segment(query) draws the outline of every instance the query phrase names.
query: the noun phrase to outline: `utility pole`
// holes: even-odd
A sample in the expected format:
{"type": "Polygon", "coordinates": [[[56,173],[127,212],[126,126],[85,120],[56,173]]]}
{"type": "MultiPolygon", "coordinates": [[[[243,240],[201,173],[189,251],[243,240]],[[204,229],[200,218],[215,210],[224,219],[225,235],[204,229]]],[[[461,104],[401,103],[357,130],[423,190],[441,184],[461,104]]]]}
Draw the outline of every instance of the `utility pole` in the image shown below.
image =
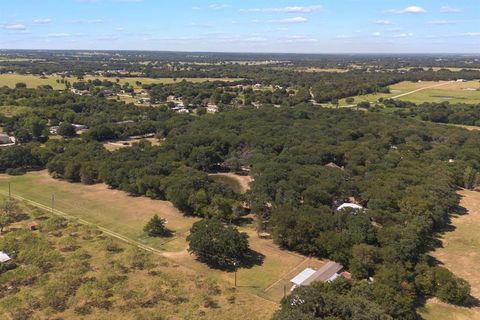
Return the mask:
{"type": "Polygon", "coordinates": [[[237,286],[237,268],[239,264],[239,263],[236,259],[233,263],[234,267],[234,284],[236,288],[237,286]]]}
{"type": "Polygon", "coordinates": [[[55,197],[55,196],[56,195],[52,194],[51,205],[51,212],[53,215],[54,211],[55,197]]]}
{"type": "Polygon", "coordinates": [[[11,200],[11,184],[9,181],[8,185],[9,193],[9,200],[11,200]]]}

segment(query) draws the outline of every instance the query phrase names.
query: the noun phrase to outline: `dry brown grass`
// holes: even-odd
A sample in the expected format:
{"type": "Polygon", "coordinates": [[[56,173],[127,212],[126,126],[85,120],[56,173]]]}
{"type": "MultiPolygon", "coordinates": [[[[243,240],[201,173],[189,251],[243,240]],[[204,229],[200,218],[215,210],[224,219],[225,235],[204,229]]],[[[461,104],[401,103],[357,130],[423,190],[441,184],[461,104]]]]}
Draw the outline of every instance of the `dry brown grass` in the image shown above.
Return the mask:
{"type": "MultiPolygon", "coordinates": [[[[480,193],[475,191],[463,190],[459,193],[462,197],[461,206],[468,210],[468,214],[453,217],[454,231],[446,233],[442,238],[443,246],[432,253],[432,256],[439,260],[443,265],[455,274],[467,280],[471,284],[473,298],[480,299],[480,275],[477,268],[480,264],[480,234],[478,231],[480,227],[480,193]]],[[[433,299],[427,302],[425,310],[422,313],[426,320],[480,319],[480,307],[464,308],[452,306],[433,299]]]]}

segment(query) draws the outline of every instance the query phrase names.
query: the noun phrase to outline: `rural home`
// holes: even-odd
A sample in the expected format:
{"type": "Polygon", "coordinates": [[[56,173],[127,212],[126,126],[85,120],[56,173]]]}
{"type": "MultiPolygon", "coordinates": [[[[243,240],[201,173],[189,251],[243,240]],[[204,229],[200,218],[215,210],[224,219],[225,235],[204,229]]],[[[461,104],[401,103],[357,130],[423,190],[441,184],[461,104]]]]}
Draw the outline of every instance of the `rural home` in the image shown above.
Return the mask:
{"type": "Polygon", "coordinates": [[[210,113],[217,113],[218,111],[218,106],[214,104],[210,103],[208,103],[207,108],[207,112],[210,113]]]}
{"type": "Polygon", "coordinates": [[[293,284],[292,290],[298,287],[303,286],[307,286],[313,283],[318,281],[325,282],[329,282],[333,281],[339,277],[342,276],[342,272],[344,269],[343,265],[332,261],[330,261],[322,267],[316,271],[310,268],[305,269],[299,274],[289,281],[293,284]]]}
{"type": "Polygon", "coordinates": [[[0,263],[4,263],[10,261],[11,259],[7,254],[2,251],[0,251],[0,263]]]}
{"type": "Polygon", "coordinates": [[[336,210],[337,212],[342,210],[349,209],[357,211],[363,210],[364,208],[364,207],[358,204],[354,203],[343,203],[343,204],[339,206],[336,210]]]}

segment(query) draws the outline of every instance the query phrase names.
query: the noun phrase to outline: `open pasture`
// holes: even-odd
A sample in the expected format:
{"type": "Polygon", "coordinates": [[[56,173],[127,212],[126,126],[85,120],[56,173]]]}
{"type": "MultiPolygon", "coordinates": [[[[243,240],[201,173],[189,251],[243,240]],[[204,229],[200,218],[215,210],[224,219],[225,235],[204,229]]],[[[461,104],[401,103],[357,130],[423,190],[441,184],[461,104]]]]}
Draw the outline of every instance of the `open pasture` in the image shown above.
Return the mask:
{"type": "MultiPolygon", "coordinates": [[[[180,264],[219,281],[234,285],[234,273],[214,270],[199,262],[187,252],[188,245],[186,238],[191,226],[198,218],[186,217],[167,201],[153,200],[143,197],[132,197],[121,191],[109,189],[106,185],[101,184],[89,186],[56,180],[50,177],[46,171],[39,171],[20,176],[0,175],[0,193],[4,196],[8,194],[8,186],[10,182],[12,194],[17,195],[50,208],[52,201],[52,195],[54,195],[54,208],[71,216],[85,220],[95,225],[112,231],[134,241],[162,251],[162,255],[180,264]],[[146,223],[155,213],[167,220],[167,227],[176,233],[172,238],[149,238],[143,233],[143,228],[146,223]]],[[[263,261],[248,268],[242,268],[237,272],[238,290],[256,295],[277,304],[283,296],[284,285],[289,290],[289,279],[294,275],[307,267],[318,267],[323,265],[324,261],[307,257],[281,249],[269,239],[262,239],[258,236],[250,217],[245,217],[245,223],[240,227],[240,231],[245,232],[249,235],[251,247],[263,261]]]]}
{"type": "MultiPolygon", "coordinates": [[[[413,102],[419,104],[426,102],[437,103],[445,102],[456,103],[464,103],[471,104],[480,103],[480,82],[476,80],[475,81],[459,82],[451,82],[445,81],[435,82],[431,81],[417,82],[408,82],[406,81],[390,86],[391,93],[387,94],[379,93],[360,96],[355,97],[355,103],[366,101],[373,103],[377,102],[380,98],[387,99],[395,99],[413,102]]],[[[339,102],[343,105],[347,105],[345,98],[339,102]]]]}
{"type": "MultiPolygon", "coordinates": [[[[480,227],[480,193],[475,191],[462,190],[459,195],[463,196],[460,205],[467,210],[466,214],[453,217],[452,222],[455,228],[453,232],[448,232],[443,235],[442,240],[442,247],[434,251],[431,255],[439,261],[444,266],[458,276],[462,277],[470,283],[472,296],[478,300],[480,297],[480,276],[477,270],[480,260],[480,254],[478,250],[480,243],[480,234],[478,231],[480,227]]],[[[468,308],[457,307],[440,302],[436,298],[428,301],[425,307],[421,311],[422,316],[427,320],[457,320],[480,319],[480,307],[468,308]]]]}
{"type": "MultiPolygon", "coordinates": [[[[154,78],[137,77],[125,78],[105,77],[97,76],[85,76],[85,81],[97,79],[103,80],[105,79],[115,83],[119,79],[118,83],[122,85],[128,83],[136,89],[140,89],[142,84],[153,84],[157,83],[170,84],[180,82],[184,80],[195,83],[200,83],[208,81],[238,81],[243,79],[238,78],[232,79],[234,78],[154,78]]],[[[5,86],[12,88],[14,88],[17,83],[25,83],[30,88],[35,88],[41,85],[49,85],[56,90],[64,90],[66,85],[56,82],[62,78],[58,76],[49,76],[42,78],[38,75],[3,74],[0,74],[0,87],[5,86]]],[[[67,77],[64,79],[70,82],[75,82],[80,81],[75,77],[67,77]]]]}

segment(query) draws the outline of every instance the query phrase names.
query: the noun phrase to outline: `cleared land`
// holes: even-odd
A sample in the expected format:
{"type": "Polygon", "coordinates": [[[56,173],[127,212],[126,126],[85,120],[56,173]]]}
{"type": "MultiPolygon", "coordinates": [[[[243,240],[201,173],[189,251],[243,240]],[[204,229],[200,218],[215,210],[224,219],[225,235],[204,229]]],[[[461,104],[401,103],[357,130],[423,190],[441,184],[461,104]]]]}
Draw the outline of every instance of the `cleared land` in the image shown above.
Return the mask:
{"type": "MultiPolygon", "coordinates": [[[[13,88],[16,83],[25,83],[30,88],[35,88],[41,85],[51,85],[56,90],[64,90],[66,85],[56,82],[62,78],[60,77],[51,76],[44,79],[37,75],[2,74],[0,77],[0,87],[7,86],[13,88]]],[[[199,83],[207,81],[237,81],[243,79],[223,78],[176,78],[178,79],[170,78],[157,78],[134,77],[130,78],[118,78],[121,85],[128,83],[138,90],[142,86],[135,83],[140,82],[146,84],[160,83],[169,84],[179,82],[185,80],[190,82],[199,83]]],[[[116,77],[106,77],[86,76],[85,80],[101,79],[100,80],[106,79],[112,82],[116,82],[116,77]]],[[[75,82],[79,81],[77,78],[73,77],[64,78],[71,82],[75,82]]]]}
{"type": "Polygon", "coordinates": [[[231,187],[235,192],[244,193],[249,190],[249,186],[253,179],[249,176],[238,175],[234,173],[219,173],[215,174],[211,174],[210,177],[219,183],[223,183],[231,187]]]}
{"type": "Polygon", "coordinates": [[[161,144],[159,140],[156,138],[147,138],[145,139],[130,139],[114,141],[110,141],[106,142],[103,144],[105,148],[109,151],[115,151],[124,148],[128,147],[132,147],[133,144],[138,143],[143,140],[149,141],[152,145],[157,146],[161,144]]]}
{"type": "MultiPolygon", "coordinates": [[[[359,96],[355,97],[355,102],[367,101],[374,103],[381,98],[387,99],[394,98],[405,101],[410,101],[419,104],[426,102],[432,102],[439,103],[447,101],[453,103],[469,103],[471,104],[480,103],[480,82],[475,80],[476,81],[458,82],[449,82],[445,81],[435,82],[431,81],[419,82],[403,82],[390,86],[391,92],[390,94],[374,94],[359,96]]],[[[347,104],[344,98],[340,103],[343,105],[347,104]]]]}
{"type": "Polygon", "coordinates": [[[0,87],[6,86],[12,88],[14,88],[17,83],[24,83],[30,88],[35,88],[41,85],[50,85],[53,89],[57,90],[61,90],[65,89],[65,84],[57,83],[57,79],[58,80],[62,79],[59,77],[47,77],[44,79],[37,75],[30,75],[8,74],[2,74],[0,77],[0,87]]]}
{"type": "MultiPolygon", "coordinates": [[[[453,217],[452,221],[455,231],[446,233],[442,238],[443,246],[432,253],[432,256],[439,260],[444,266],[457,275],[462,277],[470,283],[473,297],[480,300],[480,275],[477,268],[480,264],[480,234],[478,231],[480,228],[480,192],[464,190],[459,193],[462,197],[461,204],[468,212],[467,214],[453,217]]],[[[427,304],[422,313],[426,320],[457,320],[480,319],[480,307],[470,308],[462,308],[453,306],[440,302],[435,299],[431,299],[427,304]]]]}
{"type": "MultiPolygon", "coordinates": [[[[70,183],[53,179],[44,171],[14,177],[0,174],[0,191],[3,195],[8,194],[8,182],[10,182],[12,193],[41,204],[50,208],[53,194],[55,195],[55,209],[112,231],[140,243],[162,251],[163,256],[216,280],[234,284],[234,274],[211,269],[199,262],[186,251],[188,245],[185,239],[192,224],[199,219],[184,216],[175,208],[169,202],[149,199],[144,197],[131,197],[122,191],[112,190],[102,184],[91,186],[70,183]],[[167,227],[175,232],[174,237],[157,239],[147,238],[142,229],[146,223],[155,213],[167,220],[167,227]]],[[[240,230],[249,234],[251,248],[263,257],[263,263],[237,271],[239,290],[257,295],[277,304],[283,296],[284,284],[289,289],[288,281],[291,276],[309,266],[316,267],[324,264],[322,260],[310,259],[306,261],[306,257],[281,249],[270,240],[262,239],[257,235],[252,221],[246,218],[246,223],[240,227],[240,230]]]]}

